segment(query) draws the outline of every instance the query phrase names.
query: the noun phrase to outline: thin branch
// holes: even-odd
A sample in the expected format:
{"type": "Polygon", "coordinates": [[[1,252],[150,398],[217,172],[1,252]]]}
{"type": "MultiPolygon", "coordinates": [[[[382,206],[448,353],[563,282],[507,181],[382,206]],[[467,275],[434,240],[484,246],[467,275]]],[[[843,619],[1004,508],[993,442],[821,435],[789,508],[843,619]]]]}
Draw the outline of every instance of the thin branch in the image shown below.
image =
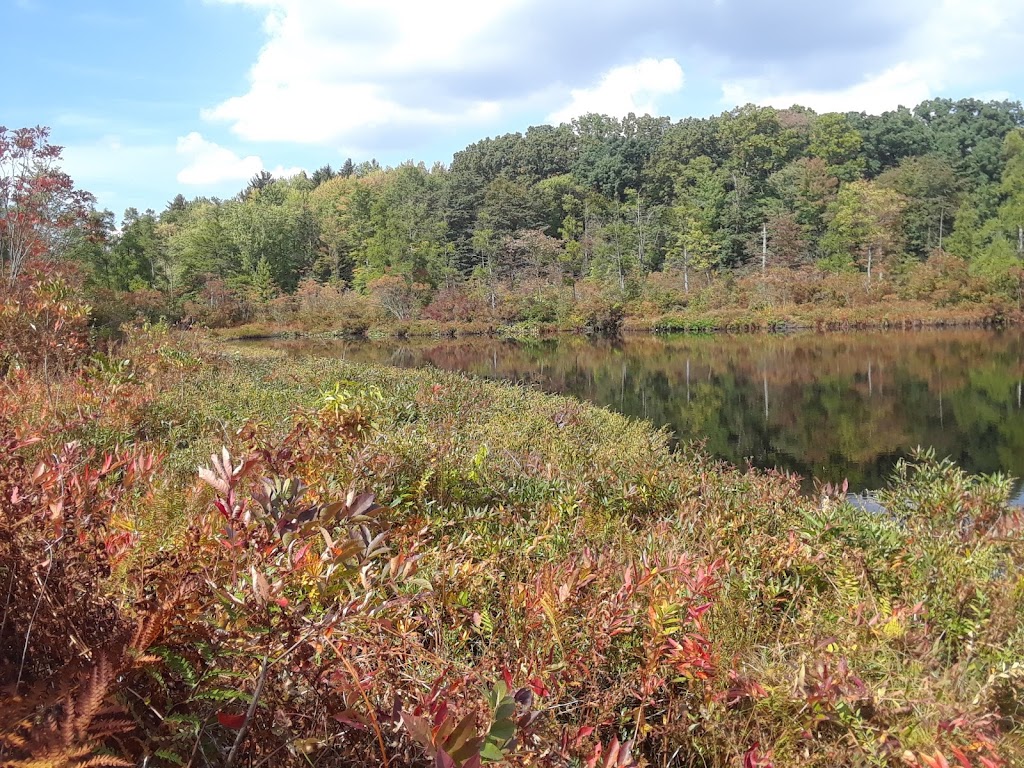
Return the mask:
{"type": "Polygon", "coordinates": [[[328,638],[328,642],[351,675],[357,687],[367,709],[371,724],[376,734],[384,768],[389,768],[389,761],[381,729],[374,710],[359,679],[358,673],[336,645],[328,638]]]}
{"type": "Polygon", "coordinates": [[[269,668],[269,652],[263,658],[260,674],[248,709],[244,720],[225,763],[223,768],[231,768],[236,760],[248,731],[268,676],[269,668]]]}
{"type": "Polygon", "coordinates": [[[51,572],[55,557],[54,553],[50,551],[49,558],[49,562],[46,574],[40,586],[40,592],[27,628],[15,688],[20,685],[22,678],[32,631],[36,617],[46,592],[49,577],[51,572]]]}
{"type": "Polygon", "coordinates": [[[270,761],[274,757],[286,747],[282,745],[252,766],[252,768],[259,768],[270,761]]]}

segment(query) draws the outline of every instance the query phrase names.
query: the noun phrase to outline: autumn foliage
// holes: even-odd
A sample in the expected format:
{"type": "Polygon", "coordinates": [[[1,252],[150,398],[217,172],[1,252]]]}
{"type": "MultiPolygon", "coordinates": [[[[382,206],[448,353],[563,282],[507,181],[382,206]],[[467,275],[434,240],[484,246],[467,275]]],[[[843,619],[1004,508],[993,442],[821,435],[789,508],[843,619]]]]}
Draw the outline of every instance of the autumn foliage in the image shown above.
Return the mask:
{"type": "Polygon", "coordinates": [[[44,323],[4,326],[25,339],[7,346],[0,400],[0,678],[0,765],[358,765],[470,767],[491,763],[528,766],[950,766],[1006,768],[1021,761],[1024,696],[1020,513],[1007,508],[1004,480],[969,476],[926,455],[900,465],[880,516],[852,508],[833,487],[807,498],[794,478],[739,470],[713,462],[698,451],[671,451],[664,433],[574,401],[432,371],[401,371],[318,360],[297,363],[276,355],[209,354],[158,325],[135,329],[120,347],[100,351],[77,324],[82,308],[53,275],[6,298],[0,317],[43,317],[44,323]],[[61,365],[41,366],[36,348],[59,350],[61,365]]]}
{"type": "Polygon", "coordinates": [[[13,286],[24,269],[34,261],[56,259],[67,250],[70,238],[76,237],[75,228],[86,221],[94,199],[90,193],[75,189],[72,179],[57,166],[63,148],[49,143],[49,128],[39,127],[10,130],[0,125],[0,274],[9,287],[13,286]]]}

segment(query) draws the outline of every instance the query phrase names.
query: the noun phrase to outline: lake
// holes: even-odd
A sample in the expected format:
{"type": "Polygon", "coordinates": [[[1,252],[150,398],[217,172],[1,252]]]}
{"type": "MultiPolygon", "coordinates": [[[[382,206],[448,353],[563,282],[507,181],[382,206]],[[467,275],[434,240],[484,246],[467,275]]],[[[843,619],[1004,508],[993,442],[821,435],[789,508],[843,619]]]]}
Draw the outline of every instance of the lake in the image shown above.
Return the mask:
{"type": "Polygon", "coordinates": [[[429,366],[529,384],[550,392],[571,395],[668,428],[680,442],[701,441],[709,453],[739,465],[774,467],[832,483],[847,478],[852,492],[880,488],[897,460],[919,446],[933,447],[939,457],[950,456],[970,472],[999,472],[1024,477],[1024,409],[1021,402],[1024,373],[1024,332],[959,329],[819,334],[658,337],[638,334],[612,341],[571,337],[520,343],[490,338],[437,339],[392,341],[290,341],[258,342],[297,355],[315,354],[402,367],[429,366]]]}

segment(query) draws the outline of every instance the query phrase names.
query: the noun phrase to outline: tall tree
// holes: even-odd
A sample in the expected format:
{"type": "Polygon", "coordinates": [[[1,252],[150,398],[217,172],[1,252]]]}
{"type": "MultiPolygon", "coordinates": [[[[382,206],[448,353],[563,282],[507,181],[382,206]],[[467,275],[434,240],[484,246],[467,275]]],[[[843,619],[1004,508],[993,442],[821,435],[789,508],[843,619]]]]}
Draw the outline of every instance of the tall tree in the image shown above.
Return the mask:
{"type": "Polygon", "coordinates": [[[931,250],[940,246],[952,231],[954,218],[958,207],[961,183],[948,159],[943,155],[932,153],[927,155],[904,158],[897,167],[886,171],[878,177],[877,182],[880,186],[897,191],[906,201],[902,221],[908,252],[920,258],[926,257],[931,250]]]}
{"type": "Polygon", "coordinates": [[[861,177],[865,169],[865,161],[861,153],[863,138],[846,115],[832,113],[819,116],[813,120],[808,151],[811,156],[819,158],[828,165],[829,173],[843,181],[852,181],[861,177]]]}
{"type": "Polygon", "coordinates": [[[1013,242],[1018,258],[1024,259],[1024,131],[1016,130],[1006,136],[1003,149],[1005,164],[1002,170],[999,190],[1002,196],[1002,202],[999,207],[996,219],[999,232],[1013,242]]]}
{"type": "Polygon", "coordinates": [[[1004,138],[1013,130],[1024,126],[1024,110],[1019,102],[1003,101],[983,101],[976,99],[933,99],[919,104],[914,113],[929,127],[936,151],[946,156],[970,189],[983,184],[999,181],[1002,167],[1002,154],[1004,138]]]}
{"type": "Polygon", "coordinates": [[[165,288],[167,283],[165,272],[167,264],[163,244],[158,234],[158,222],[154,211],[148,210],[142,214],[133,207],[126,210],[123,217],[119,234],[115,237],[109,251],[109,258],[104,266],[96,270],[96,277],[101,284],[116,290],[129,290],[140,287],[153,288],[165,288]]]}
{"type": "Polygon", "coordinates": [[[76,229],[86,222],[95,200],[91,194],[77,189],[69,176],[58,168],[63,148],[49,142],[49,128],[39,127],[10,130],[0,125],[0,273],[8,285],[12,285],[28,261],[35,258],[58,259],[65,255],[76,239],[76,229]]]}
{"type": "Polygon", "coordinates": [[[385,274],[401,276],[411,283],[437,284],[451,267],[451,250],[446,239],[447,227],[442,214],[442,181],[436,175],[428,173],[423,165],[406,164],[379,175],[369,209],[370,220],[369,235],[361,244],[355,281],[362,286],[385,274]]]}
{"type": "Polygon", "coordinates": [[[927,153],[934,150],[934,140],[925,121],[909,109],[901,106],[897,110],[886,112],[878,116],[861,113],[849,113],[847,117],[850,124],[862,137],[861,154],[867,178],[873,178],[885,170],[896,166],[903,158],[927,153]]]}
{"type": "Polygon", "coordinates": [[[899,255],[903,244],[900,219],[907,202],[899,193],[870,181],[857,181],[843,186],[828,212],[829,222],[822,246],[826,256],[826,264],[834,269],[855,265],[865,270],[869,285],[879,272],[886,271],[891,267],[893,258],[899,255]]]}
{"type": "Polygon", "coordinates": [[[240,274],[240,261],[236,246],[228,226],[228,216],[224,206],[218,201],[198,199],[188,204],[183,214],[172,230],[168,232],[167,245],[172,268],[170,277],[172,286],[188,294],[195,294],[208,276],[226,280],[240,274]]]}
{"type": "Polygon", "coordinates": [[[809,245],[816,244],[824,233],[826,212],[836,196],[840,182],[831,172],[824,159],[816,157],[802,157],[789,164],[769,179],[769,188],[778,200],[779,206],[776,213],[791,213],[802,229],[803,237],[809,245]]]}

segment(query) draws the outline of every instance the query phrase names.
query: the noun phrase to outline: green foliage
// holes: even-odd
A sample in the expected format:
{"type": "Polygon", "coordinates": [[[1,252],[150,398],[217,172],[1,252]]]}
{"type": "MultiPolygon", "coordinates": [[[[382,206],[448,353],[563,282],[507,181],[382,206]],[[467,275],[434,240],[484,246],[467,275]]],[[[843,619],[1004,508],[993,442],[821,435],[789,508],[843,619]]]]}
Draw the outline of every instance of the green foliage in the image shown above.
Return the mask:
{"type": "MultiPolygon", "coordinates": [[[[100,321],[116,330],[123,321],[164,316],[216,327],[259,321],[260,330],[363,332],[378,324],[406,334],[422,319],[480,330],[516,322],[572,328],[591,311],[577,299],[581,281],[615,287],[625,316],[651,321],[659,312],[643,299],[649,277],[679,271],[684,286],[677,304],[689,307],[696,282],[737,281],[753,271],[804,271],[816,263],[829,272],[870,272],[871,290],[845,296],[845,306],[873,307],[908,288],[907,274],[939,248],[970,261],[985,258],[971,297],[926,296],[920,283],[913,288],[918,300],[941,307],[968,306],[978,298],[998,306],[1020,301],[1019,277],[986,250],[1021,249],[1020,153],[1024,114],[1017,102],[934,99],[878,116],[814,112],[798,106],[783,110],[747,105],[702,120],[589,114],[561,126],[540,126],[474,143],[456,154],[450,167],[409,162],[389,169],[372,162],[278,180],[264,172],[231,200],[175,198],[163,212],[127,210],[118,230],[110,212],[92,211],[76,225],[61,253],[86,265],[100,321]],[[353,289],[364,298],[358,318],[303,317],[296,291],[311,282],[322,287],[353,289]],[[451,307],[452,290],[478,295],[483,302],[451,321],[428,309],[439,296],[451,307]]],[[[731,303],[755,311],[798,305],[829,306],[829,288],[793,294],[781,276],[773,285],[766,279],[756,296],[734,293],[731,303]]]]}
{"type": "Polygon", "coordinates": [[[872,266],[876,272],[891,267],[893,257],[902,246],[898,226],[905,204],[904,198],[896,192],[871,182],[857,181],[843,187],[827,212],[828,228],[821,242],[826,261],[831,265],[844,266],[848,263],[864,264],[870,281],[872,266]]]}

